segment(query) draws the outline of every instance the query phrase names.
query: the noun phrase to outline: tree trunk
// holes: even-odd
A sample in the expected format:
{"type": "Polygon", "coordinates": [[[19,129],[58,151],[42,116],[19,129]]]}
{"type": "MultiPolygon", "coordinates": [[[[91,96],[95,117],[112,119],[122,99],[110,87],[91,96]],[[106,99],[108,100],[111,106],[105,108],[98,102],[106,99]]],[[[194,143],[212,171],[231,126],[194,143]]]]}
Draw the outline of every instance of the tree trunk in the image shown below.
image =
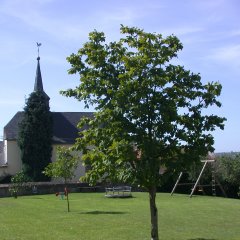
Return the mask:
{"type": "Polygon", "coordinates": [[[155,198],[156,200],[156,188],[155,186],[150,189],[149,190],[150,209],[151,217],[151,240],[159,240],[158,231],[158,211],[156,205],[155,198]]]}
{"type": "Polygon", "coordinates": [[[67,199],[68,212],[70,212],[70,207],[69,203],[68,192],[66,193],[67,199]]]}
{"type": "Polygon", "coordinates": [[[70,212],[69,198],[68,194],[68,190],[67,185],[65,180],[65,186],[64,193],[67,199],[67,204],[68,212],[70,212]]]}

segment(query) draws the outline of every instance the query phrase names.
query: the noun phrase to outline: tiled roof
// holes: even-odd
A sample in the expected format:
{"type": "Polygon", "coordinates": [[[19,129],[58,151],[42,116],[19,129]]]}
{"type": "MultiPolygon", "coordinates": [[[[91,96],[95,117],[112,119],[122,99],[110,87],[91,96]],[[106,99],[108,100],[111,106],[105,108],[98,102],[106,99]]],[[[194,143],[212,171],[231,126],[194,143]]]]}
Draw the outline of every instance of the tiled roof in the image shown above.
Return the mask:
{"type": "MultiPolygon", "coordinates": [[[[79,130],[77,127],[77,125],[81,118],[86,116],[87,117],[93,117],[93,113],[91,112],[52,112],[53,122],[53,142],[56,143],[70,143],[68,144],[74,143],[75,140],[78,135],[79,130]]],[[[18,126],[21,121],[22,121],[23,117],[23,112],[17,112],[15,115],[4,128],[4,139],[9,140],[15,140],[17,139],[18,131],[18,126]]]]}

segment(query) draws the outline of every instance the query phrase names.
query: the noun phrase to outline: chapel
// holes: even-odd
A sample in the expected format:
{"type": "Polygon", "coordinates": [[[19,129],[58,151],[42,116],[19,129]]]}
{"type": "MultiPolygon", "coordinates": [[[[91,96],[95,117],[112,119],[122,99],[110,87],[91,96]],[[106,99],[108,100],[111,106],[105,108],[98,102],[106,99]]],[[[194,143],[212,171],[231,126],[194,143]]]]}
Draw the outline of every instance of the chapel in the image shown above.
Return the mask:
{"type": "MultiPolygon", "coordinates": [[[[3,141],[0,141],[0,181],[6,177],[14,175],[22,169],[22,163],[20,155],[20,150],[18,146],[17,141],[19,129],[19,124],[22,120],[24,115],[24,111],[18,111],[13,117],[6,125],[3,130],[3,141]]],[[[51,112],[53,121],[52,153],[52,157],[51,160],[52,162],[56,160],[57,146],[65,146],[69,147],[73,145],[77,137],[79,137],[79,132],[84,129],[78,129],[77,125],[82,117],[93,117],[93,112],[51,112]]],[[[33,91],[39,91],[43,92],[48,102],[50,101],[50,97],[46,94],[43,87],[43,83],[41,74],[40,63],[40,58],[38,55],[37,62],[37,66],[35,79],[33,91]]],[[[80,177],[85,175],[85,168],[80,162],[75,172],[75,176],[71,181],[78,181],[80,177]]]]}

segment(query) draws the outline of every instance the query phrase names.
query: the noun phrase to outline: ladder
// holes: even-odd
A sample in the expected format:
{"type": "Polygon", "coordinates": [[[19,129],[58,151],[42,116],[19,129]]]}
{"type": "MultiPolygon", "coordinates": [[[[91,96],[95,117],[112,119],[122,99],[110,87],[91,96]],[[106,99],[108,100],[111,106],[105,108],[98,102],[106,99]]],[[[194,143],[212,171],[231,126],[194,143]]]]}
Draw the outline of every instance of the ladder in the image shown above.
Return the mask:
{"type": "MultiPolygon", "coordinates": [[[[215,160],[211,159],[207,159],[209,160],[203,160],[200,162],[204,163],[204,164],[200,173],[195,183],[189,196],[190,198],[193,195],[197,187],[198,186],[202,186],[200,187],[207,186],[211,186],[212,188],[212,195],[215,196],[216,196],[216,186],[220,186],[219,187],[222,192],[224,196],[224,197],[228,197],[227,196],[221,184],[217,178],[216,176],[215,167],[215,160]],[[211,164],[212,168],[211,167],[212,179],[211,185],[199,185],[199,182],[204,171],[208,163],[211,164]]],[[[183,174],[183,172],[181,172],[172,190],[171,194],[172,196],[175,190],[178,185],[189,185],[189,183],[185,183],[181,184],[179,183],[181,178],[183,174]]]]}
{"type": "Polygon", "coordinates": [[[216,180],[215,169],[215,165],[214,167],[215,163],[216,162],[213,162],[212,167],[212,185],[211,183],[212,187],[212,196],[216,196],[216,180]]]}

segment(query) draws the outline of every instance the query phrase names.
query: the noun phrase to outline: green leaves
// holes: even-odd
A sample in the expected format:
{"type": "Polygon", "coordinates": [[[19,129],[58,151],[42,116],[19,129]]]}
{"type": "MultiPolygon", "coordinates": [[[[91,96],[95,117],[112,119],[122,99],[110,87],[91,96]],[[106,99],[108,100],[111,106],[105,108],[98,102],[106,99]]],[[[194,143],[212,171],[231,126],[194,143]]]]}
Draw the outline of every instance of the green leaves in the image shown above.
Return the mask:
{"type": "Polygon", "coordinates": [[[209,151],[213,151],[213,138],[210,132],[218,128],[223,128],[225,119],[214,115],[204,115],[203,110],[211,106],[222,106],[217,99],[221,92],[221,84],[215,83],[202,84],[200,75],[192,73],[181,66],[172,65],[171,61],[183,47],[178,38],[172,35],[165,38],[160,34],[145,32],[141,29],[121,25],[120,32],[125,35],[118,41],[106,43],[104,33],[95,31],[89,34],[89,40],[76,54],[72,54],[68,59],[71,65],[70,74],[79,73],[81,83],[76,88],[61,92],[67,96],[71,96],[85,103],[85,107],[94,106],[96,111],[94,119],[83,119],[79,126],[88,125],[88,129],[77,139],[75,148],[84,152],[83,158],[86,163],[92,166],[84,179],[94,183],[99,180],[117,181],[118,180],[135,182],[147,188],[160,184],[165,176],[158,173],[163,164],[166,168],[166,175],[173,170],[179,170],[185,168],[193,162],[199,160],[199,155],[204,155],[209,151]]]}
{"type": "Polygon", "coordinates": [[[20,148],[21,152],[21,159],[26,169],[25,170],[26,174],[34,181],[44,181],[49,179],[41,173],[51,160],[52,144],[52,117],[49,108],[48,100],[45,93],[40,91],[32,93],[27,100],[26,105],[24,108],[24,114],[23,119],[19,126],[18,140],[18,144],[20,148]]]}
{"type": "Polygon", "coordinates": [[[74,176],[74,170],[76,169],[78,162],[78,158],[75,153],[75,156],[72,149],[65,147],[58,147],[57,150],[57,159],[55,162],[49,163],[49,164],[45,169],[43,172],[45,175],[50,177],[57,178],[63,178],[65,182],[70,179],[74,176]]]}
{"type": "Polygon", "coordinates": [[[11,177],[11,186],[9,188],[10,193],[16,198],[21,192],[23,190],[26,188],[27,188],[27,182],[31,181],[31,179],[27,176],[25,175],[24,171],[21,171],[15,174],[15,175],[11,177]]]}

